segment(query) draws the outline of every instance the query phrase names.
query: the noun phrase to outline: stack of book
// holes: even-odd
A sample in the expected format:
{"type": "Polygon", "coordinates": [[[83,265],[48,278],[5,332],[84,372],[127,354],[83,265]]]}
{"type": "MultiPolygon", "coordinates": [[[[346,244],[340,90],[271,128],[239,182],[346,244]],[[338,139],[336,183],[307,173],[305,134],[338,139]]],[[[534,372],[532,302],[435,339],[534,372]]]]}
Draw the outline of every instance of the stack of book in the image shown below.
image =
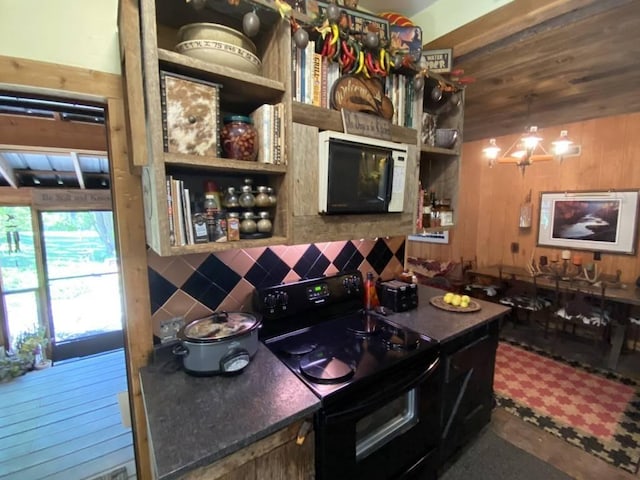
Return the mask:
{"type": "Polygon", "coordinates": [[[305,49],[299,49],[293,46],[292,55],[292,60],[293,99],[298,102],[325,108],[330,108],[331,104],[330,97],[332,87],[334,83],[340,76],[339,66],[336,62],[332,62],[327,58],[316,52],[316,42],[310,41],[305,49]]]}
{"type": "Polygon", "coordinates": [[[166,175],[166,182],[168,209],[167,208],[170,237],[170,244],[173,246],[181,246],[194,244],[193,226],[191,212],[190,194],[189,189],[184,187],[184,181],[173,178],[171,175],[166,175]]]}
{"type": "Polygon", "coordinates": [[[283,144],[284,132],[284,104],[280,103],[273,105],[269,104],[265,104],[256,109],[251,115],[254,126],[258,133],[258,162],[272,164],[286,164],[285,149],[283,144]]]}

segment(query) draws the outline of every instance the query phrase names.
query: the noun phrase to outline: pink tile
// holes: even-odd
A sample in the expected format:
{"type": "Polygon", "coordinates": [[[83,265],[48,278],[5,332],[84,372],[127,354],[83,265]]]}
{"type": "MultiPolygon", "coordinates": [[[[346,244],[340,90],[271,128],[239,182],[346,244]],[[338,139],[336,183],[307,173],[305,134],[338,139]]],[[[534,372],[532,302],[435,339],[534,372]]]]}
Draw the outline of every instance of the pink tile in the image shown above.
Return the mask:
{"type": "Polygon", "coordinates": [[[188,265],[192,266],[195,271],[209,256],[209,253],[202,253],[200,254],[193,254],[185,255],[181,257],[188,265]]]}
{"type": "Polygon", "coordinates": [[[385,238],[385,241],[390,250],[395,254],[405,241],[405,237],[395,236],[397,237],[389,237],[385,238]]]}
{"type": "Polygon", "coordinates": [[[181,290],[177,290],[162,307],[173,316],[185,316],[192,307],[196,300],[185,292],[181,290]]]}
{"type": "Polygon", "coordinates": [[[375,240],[361,240],[356,245],[354,240],[354,242],[359,252],[365,257],[370,253],[373,248],[375,244],[375,240]]]}
{"type": "Polygon", "coordinates": [[[283,280],[284,283],[289,283],[296,282],[300,280],[300,277],[295,271],[291,270],[290,271],[283,280]]]}
{"type": "Polygon", "coordinates": [[[345,240],[338,242],[329,242],[323,252],[329,261],[333,262],[342,250],[346,244],[345,240]]]}
{"type": "Polygon", "coordinates": [[[243,278],[238,283],[231,291],[228,296],[233,298],[236,302],[240,304],[245,303],[247,299],[251,300],[253,293],[255,289],[252,284],[243,278]]]}
{"type": "Polygon", "coordinates": [[[331,242],[321,242],[319,243],[314,243],[314,244],[319,251],[322,252],[329,246],[331,242]]]}
{"type": "Polygon", "coordinates": [[[175,261],[163,272],[163,276],[177,287],[181,287],[184,283],[193,273],[195,271],[193,266],[186,262],[185,263],[184,257],[176,257],[175,261]]]}
{"type": "Polygon", "coordinates": [[[236,249],[230,249],[232,250],[227,250],[215,253],[214,255],[222,262],[228,266],[233,265],[236,258],[243,251],[236,249]]]}
{"type": "Polygon", "coordinates": [[[327,267],[327,268],[324,273],[326,275],[332,275],[338,273],[339,271],[335,265],[331,264],[327,267]]]}
{"type": "Polygon", "coordinates": [[[289,247],[285,245],[278,245],[276,246],[271,246],[269,247],[272,252],[281,259],[283,255],[284,255],[289,247]]]}
{"type": "Polygon", "coordinates": [[[158,336],[160,336],[160,323],[166,320],[176,317],[161,307],[153,314],[151,318],[152,322],[152,329],[154,333],[158,336]]]}
{"type": "Polygon", "coordinates": [[[222,311],[233,312],[242,311],[243,303],[228,295],[219,306],[217,311],[222,311]]]}
{"type": "Polygon", "coordinates": [[[377,278],[377,274],[375,270],[369,263],[366,259],[362,261],[362,262],[358,268],[362,273],[364,279],[366,276],[367,272],[373,272],[375,278],[376,276],[377,278]]]}
{"type": "Polygon", "coordinates": [[[308,243],[303,245],[296,245],[288,247],[286,251],[280,258],[292,269],[309,247],[308,243]]]}
{"type": "Polygon", "coordinates": [[[170,266],[174,259],[174,257],[163,257],[156,254],[153,250],[149,249],[147,252],[147,265],[157,272],[162,274],[166,269],[170,266]]]}
{"type": "Polygon", "coordinates": [[[266,248],[267,247],[254,247],[256,248],[244,249],[245,254],[252,258],[253,258],[255,262],[264,252],[266,248]]]}
{"type": "Polygon", "coordinates": [[[190,309],[185,316],[185,323],[191,322],[191,321],[209,316],[214,312],[206,306],[199,302],[195,301],[190,309]]]}
{"type": "Polygon", "coordinates": [[[403,270],[403,265],[398,261],[396,257],[393,257],[389,262],[381,274],[381,278],[384,280],[390,280],[396,278],[403,270]]]}
{"type": "Polygon", "coordinates": [[[244,276],[255,263],[255,261],[252,257],[247,254],[245,250],[240,250],[237,256],[233,259],[233,263],[226,265],[228,266],[241,276],[244,276]]]}

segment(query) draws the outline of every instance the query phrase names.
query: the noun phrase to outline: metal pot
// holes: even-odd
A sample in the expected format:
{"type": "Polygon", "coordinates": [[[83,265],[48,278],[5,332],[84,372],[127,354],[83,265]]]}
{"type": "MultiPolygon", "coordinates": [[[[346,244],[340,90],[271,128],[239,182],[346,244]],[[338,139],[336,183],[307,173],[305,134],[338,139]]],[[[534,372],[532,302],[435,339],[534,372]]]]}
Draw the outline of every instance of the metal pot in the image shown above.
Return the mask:
{"type": "Polygon", "coordinates": [[[178,333],[180,343],[173,348],[173,354],[182,358],[183,367],[187,373],[200,376],[239,372],[247,366],[258,348],[258,329],[261,324],[260,318],[253,314],[238,312],[220,312],[207,317],[193,321],[183,327],[178,333]]]}

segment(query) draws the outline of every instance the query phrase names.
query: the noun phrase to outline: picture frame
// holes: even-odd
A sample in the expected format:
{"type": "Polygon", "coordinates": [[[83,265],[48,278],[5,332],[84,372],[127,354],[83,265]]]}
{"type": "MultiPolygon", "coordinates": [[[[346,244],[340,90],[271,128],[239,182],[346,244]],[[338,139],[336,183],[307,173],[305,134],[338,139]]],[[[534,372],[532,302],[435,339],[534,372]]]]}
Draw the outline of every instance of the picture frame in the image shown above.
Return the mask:
{"type": "Polygon", "coordinates": [[[623,191],[559,192],[541,192],[540,201],[537,244],[541,246],[635,255],[637,239],[638,190],[623,191]]]}

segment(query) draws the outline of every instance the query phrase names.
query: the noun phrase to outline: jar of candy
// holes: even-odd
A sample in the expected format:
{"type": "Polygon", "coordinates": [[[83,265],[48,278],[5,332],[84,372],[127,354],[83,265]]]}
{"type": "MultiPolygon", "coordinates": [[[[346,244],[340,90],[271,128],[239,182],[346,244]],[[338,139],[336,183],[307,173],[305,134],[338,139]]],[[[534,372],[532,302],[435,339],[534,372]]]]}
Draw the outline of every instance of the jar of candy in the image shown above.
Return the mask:
{"type": "Polygon", "coordinates": [[[258,149],[257,132],[250,117],[239,115],[228,115],[223,118],[224,125],[220,133],[220,137],[223,151],[226,157],[240,160],[253,161],[257,160],[258,149]]]}

